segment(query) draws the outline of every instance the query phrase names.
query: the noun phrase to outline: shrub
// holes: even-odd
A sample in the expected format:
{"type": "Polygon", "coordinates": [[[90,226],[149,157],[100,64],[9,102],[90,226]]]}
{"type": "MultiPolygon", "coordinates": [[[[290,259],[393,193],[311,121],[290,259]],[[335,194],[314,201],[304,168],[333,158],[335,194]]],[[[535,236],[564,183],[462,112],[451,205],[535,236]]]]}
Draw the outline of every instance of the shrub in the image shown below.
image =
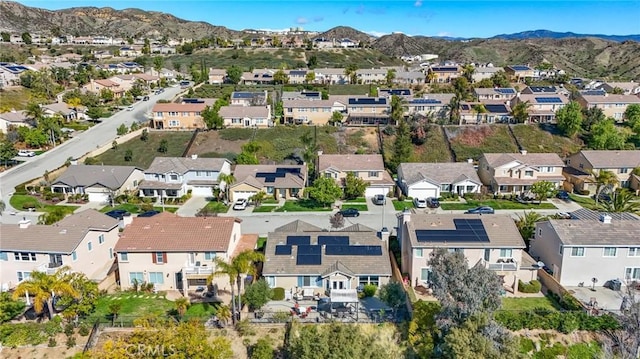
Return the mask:
{"type": "Polygon", "coordinates": [[[71,323],[67,323],[64,327],[64,331],[65,335],[69,336],[73,335],[75,329],[73,324],[71,323]]]}
{"type": "Polygon", "coordinates": [[[562,307],[567,310],[581,310],[584,308],[581,304],[574,296],[569,293],[564,293],[566,294],[563,294],[559,302],[562,307]]]}
{"type": "Polygon", "coordinates": [[[66,346],[67,348],[71,348],[75,346],[76,344],[76,340],[74,336],[68,336],[66,342],[66,346]]]}
{"type": "Polygon", "coordinates": [[[567,333],[577,330],[594,331],[617,329],[620,325],[616,318],[608,314],[597,317],[589,315],[583,311],[576,311],[558,312],[539,308],[529,311],[497,311],[495,315],[496,321],[510,330],[515,331],[523,329],[532,329],[555,330],[567,333]]]}
{"type": "Polygon", "coordinates": [[[541,288],[541,283],[537,280],[533,280],[527,283],[522,282],[524,281],[519,280],[518,287],[518,291],[524,293],[536,293],[540,292],[541,288]]]}
{"type": "Polygon", "coordinates": [[[272,299],[275,300],[284,300],[285,298],[285,292],[284,288],[278,287],[274,288],[273,287],[272,295],[272,299]]]}
{"type": "Polygon", "coordinates": [[[364,286],[363,292],[366,298],[367,297],[372,297],[376,294],[377,288],[377,286],[372,284],[368,284],[364,286]]]}
{"type": "Polygon", "coordinates": [[[534,341],[528,338],[520,338],[520,352],[524,354],[530,353],[531,352],[535,350],[535,346],[534,341]]]}
{"type": "Polygon", "coordinates": [[[250,359],[270,359],[274,358],[274,351],[273,347],[271,343],[268,339],[264,338],[259,338],[256,344],[252,346],[251,350],[251,354],[250,359]]]}
{"type": "Polygon", "coordinates": [[[48,347],[56,347],[57,345],[57,343],[55,337],[51,336],[53,337],[49,337],[48,343],[48,347]]]}
{"type": "Polygon", "coordinates": [[[89,335],[90,331],[89,327],[87,325],[83,324],[81,325],[80,326],[78,332],[82,337],[89,335]]]}
{"type": "Polygon", "coordinates": [[[264,306],[270,299],[273,296],[272,291],[265,279],[261,279],[246,288],[244,296],[244,303],[247,303],[252,310],[258,309],[264,306]]]}

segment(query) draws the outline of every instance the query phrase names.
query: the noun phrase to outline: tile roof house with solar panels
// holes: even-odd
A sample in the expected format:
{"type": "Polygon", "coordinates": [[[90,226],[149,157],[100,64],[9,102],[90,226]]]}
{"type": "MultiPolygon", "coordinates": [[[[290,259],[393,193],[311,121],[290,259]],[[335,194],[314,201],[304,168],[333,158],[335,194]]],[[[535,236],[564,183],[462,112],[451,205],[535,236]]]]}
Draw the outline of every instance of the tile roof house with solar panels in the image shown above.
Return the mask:
{"type": "Polygon", "coordinates": [[[311,91],[303,90],[301,91],[283,91],[281,97],[281,101],[290,100],[322,100],[322,93],[319,91],[311,91]]]}
{"type": "Polygon", "coordinates": [[[230,201],[236,201],[239,199],[248,199],[259,192],[264,192],[269,196],[275,199],[296,199],[301,197],[307,184],[307,165],[236,165],[233,172],[236,181],[230,185],[230,201]]]}
{"type": "Polygon", "coordinates": [[[540,181],[548,181],[553,183],[556,188],[560,188],[564,180],[562,172],[564,167],[564,163],[557,153],[528,153],[524,150],[520,153],[485,153],[480,157],[478,165],[478,175],[482,182],[494,193],[511,193],[518,194],[527,193],[533,184],[540,181]]]}
{"type": "Polygon", "coordinates": [[[544,93],[540,94],[519,94],[511,100],[510,105],[513,109],[519,102],[524,102],[529,104],[528,112],[529,122],[538,123],[555,123],[556,120],[555,115],[557,111],[568,104],[569,100],[567,96],[560,94],[547,94],[544,93]]]}
{"type": "Polygon", "coordinates": [[[584,94],[580,93],[576,100],[583,108],[597,108],[601,109],[605,116],[613,118],[618,122],[624,121],[624,114],[628,106],[633,104],[640,105],[640,97],[630,94],[625,95],[623,94],[612,94],[606,93],[599,95],[584,94]]]}
{"type": "Polygon", "coordinates": [[[402,273],[409,273],[412,286],[430,287],[430,269],[428,264],[431,252],[440,248],[464,254],[470,266],[480,265],[494,271],[502,278],[506,290],[513,292],[517,290],[518,280],[529,281],[537,277],[537,268],[533,268],[534,261],[524,252],[525,244],[512,218],[507,215],[432,214],[413,214],[409,210],[398,214],[398,238],[401,248],[402,273]]]}
{"type": "Polygon", "coordinates": [[[512,81],[517,82],[525,82],[526,79],[534,80],[535,73],[534,69],[526,65],[511,65],[505,67],[504,70],[507,75],[512,81]]]}
{"type": "Polygon", "coordinates": [[[406,107],[406,114],[410,116],[435,116],[436,119],[444,119],[448,117],[448,106],[451,100],[456,95],[443,93],[441,94],[426,94],[420,98],[411,98],[407,100],[406,107]]]}
{"type": "Polygon", "coordinates": [[[294,100],[283,100],[284,122],[288,124],[326,125],[330,120],[335,111],[342,113],[346,112],[346,106],[343,104],[333,99],[323,100],[296,99],[294,100]]]}
{"type": "Polygon", "coordinates": [[[365,197],[372,197],[379,194],[384,196],[393,191],[394,186],[394,182],[392,178],[385,168],[383,158],[381,154],[349,154],[345,155],[337,154],[325,154],[319,153],[317,170],[320,177],[333,178],[342,187],[346,178],[348,173],[352,173],[357,177],[369,183],[364,193],[365,197]]]}
{"type": "Polygon", "coordinates": [[[454,79],[458,77],[462,76],[462,68],[457,65],[434,65],[429,67],[427,77],[428,79],[431,78],[431,83],[450,83],[454,79]]]}
{"type": "Polygon", "coordinates": [[[461,102],[460,107],[460,118],[463,124],[479,124],[486,123],[490,124],[497,123],[510,123],[513,119],[508,101],[493,101],[485,100],[485,101],[473,103],[474,102],[461,102]]]}
{"type": "Polygon", "coordinates": [[[239,105],[242,106],[263,106],[267,105],[268,94],[266,90],[264,91],[235,91],[231,93],[230,100],[230,105],[235,106],[239,105]]]}
{"type": "Polygon", "coordinates": [[[350,97],[347,101],[347,111],[348,115],[346,121],[350,125],[369,125],[388,124],[390,121],[390,100],[384,97],[350,97]]]}
{"type": "Polygon", "coordinates": [[[285,72],[289,77],[289,84],[305,84],[306,82],[306,76],[308,71],[303,69],[298,69],[294,70],[286,70],[285,72]]]}
{"type": "Polygon", "coordinates": [[[475,88],[474,93],[475,97],[480,101],[489,100],[496,100],[509,101],[515,97],[517,93],[514,88],[475,88]]]}
{"type": "Polygon", "coordinates": [[[634,214],[626,213],[602,213],[586,209],[581,209],[571,213],[571,219],[553,219],[536,223],[535,237],[531,242],[531,254],[551,270],[553,277],[564,286],[577,286],[582,283],[590,286],[592,277],[598,279],[597,286],[603,285],[608,281],[618,279],[625,285],[634,281],[640,284],[640,218],[634,214]]]}
{"type": "Polygon", "coordinates": [[[357,302],[357,287],[369,284],[379,286],[387,284],[392,274],[386,235],[379,237],[375,230],[363,226],[346,228],[339,231],[326,232],[312,225],[291,227],[290,223],[268,234],[262,274],[271,287],[282,287],[292,298],[296,294],[304,294],[305,296],[330,295],[332,291],[348,291],[357,302]]]}

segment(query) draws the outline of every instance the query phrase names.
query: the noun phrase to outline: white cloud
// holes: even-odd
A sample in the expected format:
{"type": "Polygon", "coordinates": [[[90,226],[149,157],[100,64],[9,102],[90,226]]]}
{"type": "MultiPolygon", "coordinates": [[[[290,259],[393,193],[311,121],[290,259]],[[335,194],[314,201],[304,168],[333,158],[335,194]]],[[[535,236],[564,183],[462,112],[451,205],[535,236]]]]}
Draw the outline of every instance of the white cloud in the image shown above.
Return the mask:
{"type": "Polygon", "coordinates": [[[422,6],[422,0],[416,0],[414,4],[415,7],[419,7],[422,6]]]}
{"type": "Polygon", "coordinates": [[[451,37],[453,34],[449,32],[443,31],[436,33],[436,36],[441,37],[451,37]]]}
{"type": "Polygon", "coordinates": [[[381,32],[373,30],[371,31],[366,31],[364,32],[375,37],[381,37],[390,33],[386,32],[381,32]]]}
{"type": "Polygon", "coordinates": [[[303,17],[299,17],[296,19],[296,23],[299,24],[304,25],[302,24],[306,24],[310,21],[307,18],[303,17]]]}

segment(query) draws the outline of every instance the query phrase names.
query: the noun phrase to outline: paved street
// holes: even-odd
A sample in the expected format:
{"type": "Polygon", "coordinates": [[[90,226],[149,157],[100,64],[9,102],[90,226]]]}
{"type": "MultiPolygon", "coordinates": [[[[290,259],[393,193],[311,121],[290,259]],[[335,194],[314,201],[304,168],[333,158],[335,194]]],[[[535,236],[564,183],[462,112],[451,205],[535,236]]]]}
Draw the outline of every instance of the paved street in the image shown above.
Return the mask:
{"type": "MultiPolygon", "coordinates": [[[[122,124],[129,126],[135,121],[140,122],[147,121],[145,113],[150,111],[153,104],[160,99],[171,99],[183,90],[178,87],[174,88],[169,87],[160,95],[150,95],[150,100],[139,102],[133,106],[135,110],[131,111],[123,110],[106,119],[99,124],[78,135],[59,146],[38,156],[32,158],[28,161],[0,174],[0,196],[6,203],[6,213],[14,210],[9,203],[9,199],[16,185],[41,176],[46,170],[51,171],[63,165],[68,158],[77,158],[95,149],[112,142],[116,137],[116,129],[122,124]]],[[[4,221],[8,214],[3,214],[0,220],[4,221]]]]}

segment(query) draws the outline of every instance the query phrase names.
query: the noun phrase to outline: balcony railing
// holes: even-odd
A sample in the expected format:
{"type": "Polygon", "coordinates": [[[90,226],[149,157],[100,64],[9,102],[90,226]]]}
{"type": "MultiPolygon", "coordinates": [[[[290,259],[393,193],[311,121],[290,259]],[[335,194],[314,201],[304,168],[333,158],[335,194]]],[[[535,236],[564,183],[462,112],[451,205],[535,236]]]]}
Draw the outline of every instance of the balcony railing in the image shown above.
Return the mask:
{"type": "Polygon", "coordinates": [[[486,263],[486,267],[491,270],[496,271],[516,271],[518,268],[518,266],[514,259],[499,259],[498,262],[494,263],[486,263]]]}
{"type": "Polygon", "coordinates": [[[187,266],[189,267],[184,267],[184,274],[187,275],[209,275],[213,273],[214,271],[214,267],[212,266],[187,266]]]}

